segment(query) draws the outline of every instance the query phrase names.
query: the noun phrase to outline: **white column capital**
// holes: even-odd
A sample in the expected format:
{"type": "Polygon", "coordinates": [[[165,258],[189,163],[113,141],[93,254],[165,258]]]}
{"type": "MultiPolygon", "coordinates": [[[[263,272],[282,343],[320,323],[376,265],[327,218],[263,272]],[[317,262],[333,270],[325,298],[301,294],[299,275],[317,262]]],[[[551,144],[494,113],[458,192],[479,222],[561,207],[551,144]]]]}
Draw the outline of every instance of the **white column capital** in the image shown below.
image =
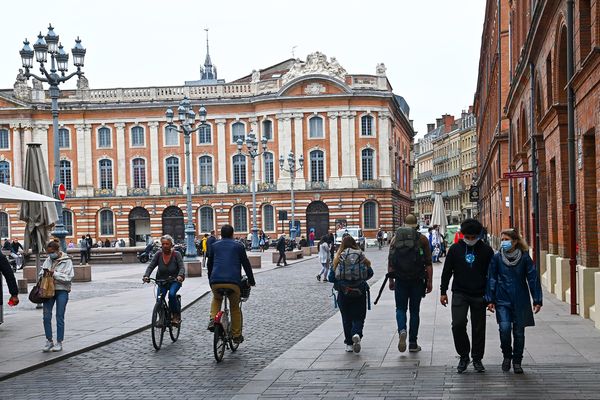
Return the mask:
{"type": "Polygon", "coordinates": [[[276,114],[275,118],[278,120],[289,121],[292,115],[293,114],[287,113],[278,113],[280,114],[276,114]]]}
{"type": "Polygon", "coordinates": [[[385,111],[383,112],[379,112],[378,114],[378,118],[381,120],[388,119],[392,116],[391,115],[389,112],[385,111]]]}
{"type": "Polygon", "coordinates": [[[119,123],[114,123],[115,130],[116,129],[124,129],[126,124],[122,122],[117,122],[119,123]]]}
{"type": "Polygon", "coordinates": [[[157,121],[151,121],[147,123],[148,127],[151,128],[158,128],[159,124],[159,122],[157,121]]]}
{"type": "Polygon", "coordinates": [[[338,118],[340,113],[338,112],[328,112],[327,115],[329,118],[333,120],[333,119],[337,119],[338,118]]]}
{"type": "Polygon", "coordinates": [[[300,119],[301,121],[304,117],[304,114],[302,113],[292,113],[291,115],[291,119],[292,118],[296,120],[300,119]]]}
{"type": "Polygon", "coordinates": [[[258,121],[258,117],[249,117],[248,119],[250,123],[257,123],[258,121]]]}
{"type": "Polygon", "coordinates": [[[215,119],[214,121],[216,125],[224,126],[225,125],[227,120],[225,119],[215,119]]]}

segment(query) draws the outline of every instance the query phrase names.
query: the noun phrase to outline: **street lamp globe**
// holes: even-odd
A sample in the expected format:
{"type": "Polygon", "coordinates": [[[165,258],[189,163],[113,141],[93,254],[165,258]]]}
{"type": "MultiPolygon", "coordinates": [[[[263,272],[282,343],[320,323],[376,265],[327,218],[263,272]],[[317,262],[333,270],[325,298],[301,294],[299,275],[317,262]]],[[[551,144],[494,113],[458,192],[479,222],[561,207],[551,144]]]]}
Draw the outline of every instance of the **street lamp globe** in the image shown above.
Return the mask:
{"type": "Polygon", "coordinates": [[[300,170],[301,169],[302,169],[304,165],[304,158],[302,154],[301,154],[298,161],[299,161],[300,170]]]}
{"type": "Polygon", "coordinates": [[[58,49],[58,51],[56,55],[57,66],[59,71],[65,73],[68,69],[68,64],[69,54],[65,52],[63,47],[62,44],[59,44],[58,49]]]}
{"type": "Polygon", "coordinates": [[[165,113],[166,118],[167,122],[169,125],[173,124],[174,114],[172,109],[170,108],[168,108],[165,113]]]}
{"type": "Polygon", "coordinates": [[[187,123],[188,125],[192,125],[194,124],[196,115],[194,111],[190,108],[187,112],[187,123]]]}
{"type": "Polygon", "coordinates": [[[54,31],[54,29],[51,24],[50,24],[48,28],[48,32],[46,36],[45,35],[45,40],[48,46],[48,52],[51,54],[56,54],[58,51],[59,37],[54,31]]]}
{"type": "Polygon", "coordinates": [[[206,121],[207,111],[205,107],[204,106],[200,106],[198,114],[199,114],[199,119],[202,124],[204,124],[206,121]]]}
{"type": "Polygon", "coordinates": [[[23,43],[24,45],[21,51],[19,52],[22,60],[22,66],[27,69],[32,68],[33,64],[33,60],[34,52],[30,47],[30,43],[26,38],[23,43]]]}
{"type": "Polygon", "coordinates": [[[73,60],[74,65],[79,68],[84,66],[84,58],[86,53],[86,49],[82,46],[81,41],[78,36],[75,42],[75,46],[72,48],[73,60]]]}
{"type": "Polygon", "coordinates": [[[279,160],[280,169],[283,169],[285,159],[284,161],[284,159],[283,155],[280,155],[279,160]]]}
{"type": "Polygon", "coordinates": [[[178,118],[179,122],[183,123],[185,121],[186,117],[186,109],[180,102],[180,105],[177,110],[178,110],[178,118]]]}
{"type": "Polygon", "coordinates": [[[241,138],[236,141],[236,142],[238,150],[238,152],[241,152],[242,150],[243,142],[241,138]]]}
{"type": "Polygon", "coordinates": [[[33,45],[36,58],[37,62],[41,63],[45,63],[47,60],[48,50],[48,46],[44,38],[40,32],[38,36],[38,39],[34,45],[33,45]]]}

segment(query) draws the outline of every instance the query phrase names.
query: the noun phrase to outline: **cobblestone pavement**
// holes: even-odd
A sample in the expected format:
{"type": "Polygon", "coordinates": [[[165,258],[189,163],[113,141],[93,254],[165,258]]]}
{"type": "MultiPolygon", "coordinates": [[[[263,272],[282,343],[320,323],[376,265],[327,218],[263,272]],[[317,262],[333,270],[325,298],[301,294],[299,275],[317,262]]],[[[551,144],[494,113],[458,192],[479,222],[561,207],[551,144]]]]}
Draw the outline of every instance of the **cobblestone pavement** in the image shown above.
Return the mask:
{"type": "MultiPolygon", "coordinates": [[[[259,274],[250,299],[243,307],[245,341],[236,353],[227,352],[222,363],[216,364],[212,352],[212,335],[205,329],[208,318],[210,295],[203,298],[183,314],[184,322],[179,341],[171,344],[167,334],[162,349],[158,352],[153,351],[149,330],[97,349],[0,383],[0,398],[13,399],[39,399],[41,394],[55,393],[59,397],[74,399],[81,398],[107,399],[152,398],[226,399],[232,397],[256,374],[278,356],[335,313],[331,296],[331,285],[317,282],[315,277],[320,267],[315,259],[296,265],[259,274]]],[[[380,264],[375,266],[376,274],[372,282],[381,277],[385,268],[380,264]]],[[[384,252],[374,253],[368,252],[383,260],[384,252]]],[[[151,303],[147,310],[150,317],[151,303]]]]}

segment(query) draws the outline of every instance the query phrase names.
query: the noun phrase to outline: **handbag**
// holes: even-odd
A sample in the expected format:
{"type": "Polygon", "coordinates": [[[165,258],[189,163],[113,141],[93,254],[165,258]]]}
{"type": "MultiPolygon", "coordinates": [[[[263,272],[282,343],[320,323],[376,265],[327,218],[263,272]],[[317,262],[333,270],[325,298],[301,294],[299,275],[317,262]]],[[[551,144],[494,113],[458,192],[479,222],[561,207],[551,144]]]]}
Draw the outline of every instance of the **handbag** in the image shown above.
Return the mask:
{"type": "Polygon", "coordinates": [[[55,288],[54,279],[52,275],[47,271],[45,271],[41,279],[40,288],[40,294],[42,298],[46,299],[54,297],[55,293],[55,288]]]}
{"type": "Polygon", "coordinates": [[[42,298],[41,295],[41,291],[40,287],[41,281],[41,277],[34,286],[29,293],[28,297],[31,302],[35,304],[39,304],[43,303],[46,299],[42,298]]]}

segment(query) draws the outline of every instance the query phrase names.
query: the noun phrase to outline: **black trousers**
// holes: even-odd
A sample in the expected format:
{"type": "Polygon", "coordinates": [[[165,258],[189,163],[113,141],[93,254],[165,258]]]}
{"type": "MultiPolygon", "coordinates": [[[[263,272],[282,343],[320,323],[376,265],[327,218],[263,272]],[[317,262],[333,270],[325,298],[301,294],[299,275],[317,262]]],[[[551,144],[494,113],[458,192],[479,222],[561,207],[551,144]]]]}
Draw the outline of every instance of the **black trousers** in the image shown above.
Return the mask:
{"type": "Polygon", "coordinates": [[[454,292],[452,296],[451,308],[452,320],[452,330],[456,351],[462,357],[469,356],[470,352],[473,360],[479,361],[483,358],[485,346],[486,314],[486,304],[482,295],[476,297],[454,292]],[[470,310],[472,333],[472,348],[467,332],[467,326],[469,309],[470,310]]]}
{"type": "Polygon", "coordinates": [[[283,260],[284,265],[287,265],[286,257],[285,252],[285,250],[279,250],[279,255],[280,253],[279,259],[277,263],[279,265],[282,260],[283,260]]]}

